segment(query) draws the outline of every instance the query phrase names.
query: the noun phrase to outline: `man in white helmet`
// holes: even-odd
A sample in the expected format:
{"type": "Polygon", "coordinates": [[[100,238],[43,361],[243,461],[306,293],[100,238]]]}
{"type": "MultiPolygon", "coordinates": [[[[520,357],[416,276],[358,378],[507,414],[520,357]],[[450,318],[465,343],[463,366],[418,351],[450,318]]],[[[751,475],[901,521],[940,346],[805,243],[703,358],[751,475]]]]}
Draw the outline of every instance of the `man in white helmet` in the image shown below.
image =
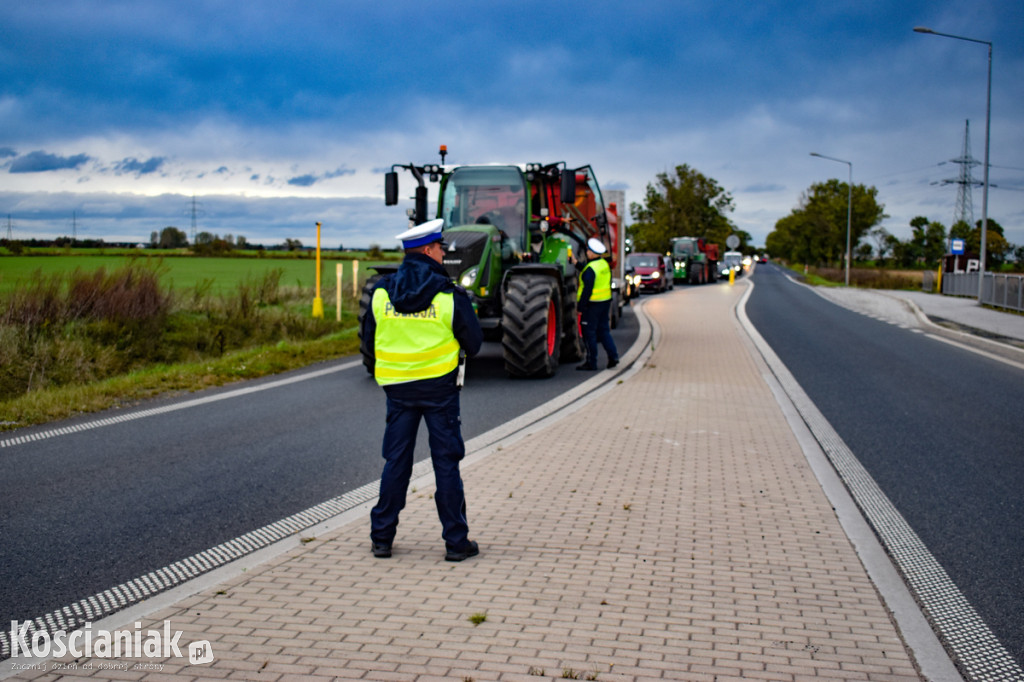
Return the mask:
{"type": "Polygon", "coordinates": [[[610,331],[609,319],[611,300],[611,274],[609,264],[602,256],[607,250],[604,244],[596,238],[590,238],[587,243],[587,262],[580,273],[577,293],[583,338],[587,353],[585,361],[575,369],[590,372],[597,369],[598,341],[604,348],[608,358],[608,369],[615,367],[619,361],[619,355],[610,331]]]}

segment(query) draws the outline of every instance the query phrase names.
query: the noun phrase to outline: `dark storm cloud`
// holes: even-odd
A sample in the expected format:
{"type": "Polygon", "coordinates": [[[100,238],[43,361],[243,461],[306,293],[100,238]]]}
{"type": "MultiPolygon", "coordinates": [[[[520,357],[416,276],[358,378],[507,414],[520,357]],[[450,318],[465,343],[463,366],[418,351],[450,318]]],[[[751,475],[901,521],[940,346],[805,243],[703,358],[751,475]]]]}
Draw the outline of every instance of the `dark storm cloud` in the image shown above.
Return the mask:
{"type": "Polygon", "coordinates": [[[79,154],[69,157],[63,157],[41,151],[33,151],[28,154],[18,157],[11,163],[9,173],[34,173],[68,169],[76,169],[90,160],[89,156],[85,154],[79,154]]]}
{"type": "Polygon", "coordinates": [[[322,180],[352,175],[356,172],[354,169],[349,169],[342,167],[333,171],[329,171],[321,175],[307,174],[294,177],[288,180],[287,184],[294,186],[307,187],[311,186],[322,180]]]}
{"type": "Polygon", "coordinates": [[[307,187],[314,185],[319,180],[316,176],[309,174],[299,176],[288,179],[287,183],[292,186],[307,187]]]}
{"type": "Polygon", "coordinates": [[[353,175],[356,171],[353,169],[339,168],[334,171],[326,172],[323,177],[326,179],[328,179],[350,175],[353,175]]]}
{"type": "Polygon", "coordinates": [[[157,172],[166,161],[165,157],[153,157],[145,161],[140,161],[135,158],[127,158],[119,162],[115,166],[115,172],[129,174],[133,173],[138,176],[144,175],[157,172]]]}

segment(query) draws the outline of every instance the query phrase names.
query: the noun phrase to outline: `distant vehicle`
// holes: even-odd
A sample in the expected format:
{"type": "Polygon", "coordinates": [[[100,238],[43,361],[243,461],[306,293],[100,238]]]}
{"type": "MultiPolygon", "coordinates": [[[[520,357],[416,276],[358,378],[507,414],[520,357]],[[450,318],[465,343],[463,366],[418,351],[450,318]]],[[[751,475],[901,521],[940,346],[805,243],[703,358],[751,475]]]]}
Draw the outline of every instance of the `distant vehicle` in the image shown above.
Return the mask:
{"type": "Polygon", "coordinates": [[[640,292],[640,285],[641,279],[640,275],[636,274],[633,268],[629,266],[627,257],[626,263],[624,281],[624,285],[626,300],[628,301],[639,296],[640,292]]]}
{"type": "Polygon", "coordinates": [[[657,253],[646,252],[629,254],[626,260],[627,268],[633,268],[634,276],[640,279],[639,285],[641,291],[649,291],[664,292],[674,287],[672,271],[664,255],[657,253]]]}
{"type": "Polygon", "coordinates": [[[723,257],[724,270],[720,270],[720,276],[728,278],[730,270],[734,271],[737,277],[743,273],[743,256],[740,252],[732,251],[726,251],[723,257]]]}
{"type": "Polygon", "coordinates": [[[710,242],[703,238],[687,237],[672,238],[672,253],[673,279],[692,284],[701,284],[714,282],[718,271],[718,245],[710,242]]]}

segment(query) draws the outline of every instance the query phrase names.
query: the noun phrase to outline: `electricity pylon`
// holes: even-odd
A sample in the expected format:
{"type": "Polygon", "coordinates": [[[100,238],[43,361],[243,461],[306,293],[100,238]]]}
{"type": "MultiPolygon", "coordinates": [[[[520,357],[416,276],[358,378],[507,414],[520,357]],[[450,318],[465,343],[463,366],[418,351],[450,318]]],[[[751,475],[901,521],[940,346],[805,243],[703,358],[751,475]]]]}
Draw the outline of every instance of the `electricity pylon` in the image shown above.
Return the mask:
{"type": "Polygon", "coordinates": [[[949,160],[961,166],[957,179],[944,179],[941,184],[958,184],[957,198],[953,221],[954,225],[961,221],[974,228],[972,190],[973,186],[980,186],[984,183],[974,181],[972,175],[971,168],[982,163],[972,157],[970,151],[969,120],[965,122],[965,130],[961,155],[957,158],[949,160]]]}
{"type": "Polygon", "coordinates": [[[201,208],[201,204],[196,199],[195,194],[192,195],[190,210],[191,218],[191,244],[196,245],[197,227],[197,218],[205,214],[201,208]]]}

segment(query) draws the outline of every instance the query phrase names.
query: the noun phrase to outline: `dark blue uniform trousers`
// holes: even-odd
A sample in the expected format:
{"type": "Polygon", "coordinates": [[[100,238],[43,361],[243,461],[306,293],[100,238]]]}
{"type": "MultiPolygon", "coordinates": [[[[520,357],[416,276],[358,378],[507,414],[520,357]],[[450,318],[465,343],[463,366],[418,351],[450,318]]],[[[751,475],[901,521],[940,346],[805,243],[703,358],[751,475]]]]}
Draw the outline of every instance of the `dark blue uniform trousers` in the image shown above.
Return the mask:
{"type": "Polygon", "coordinates": [[[449,395],[431,399],[409,400],[387,396],[386,427],[383,440],[383,455],[385,463],[381,478],[379,500],[371,512],[371,541],[391,545],[396,533],[400,513],[404,507],[413,465],[413,457],[419,423],[422,418],[426,423],[436,485],[434,497],[442,528],[442,536],[448,549],[461,552],[469,543],[464,490],[458,464],[466,454],[460,426],[459,391],[455,390],[449,395]]]}
{"type": "Polygon", "coordinates": [[[589,301],[581,314],[581,326],[582,334],[587,353],[586,366],[596,368],[597,364],[598,342],[604,347],[609,361],[618,361],[618,352],[610,331],[609,319],[611,300],[597,302],[589,301]]]}

